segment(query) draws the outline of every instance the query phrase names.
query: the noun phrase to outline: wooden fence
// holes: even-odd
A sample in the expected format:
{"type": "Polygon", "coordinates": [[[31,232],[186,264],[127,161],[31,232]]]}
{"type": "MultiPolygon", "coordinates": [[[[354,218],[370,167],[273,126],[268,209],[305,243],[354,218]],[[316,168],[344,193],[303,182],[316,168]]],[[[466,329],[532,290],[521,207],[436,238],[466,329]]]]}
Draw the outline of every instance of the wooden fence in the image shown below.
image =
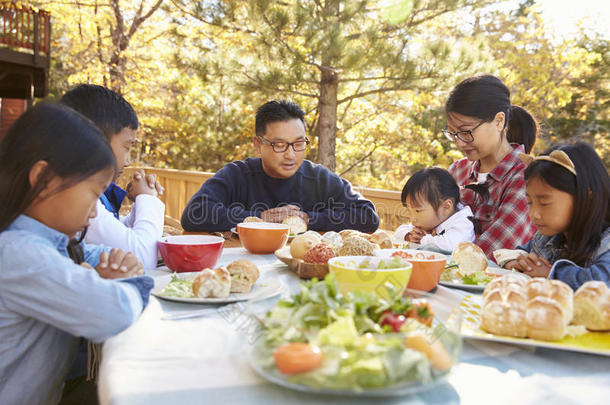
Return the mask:
{"type": "MultiPolygon", "coordinates": [[[[156,174],[159,181],[165,189],[165,193],[161,198],[166,205],[166,215],[179,220],[186,205],[189,200],[194,193],[199,190],[201,186],[206,180],[214,175],[214,173],[208,172],[187,171],[170,169],[142,168],[148,173],[152,173],[156,174]]],[[[354,189],[373,202],[380,217],[381,225],[381,229],[393,230],[400,224],[407,221],[407,213],[400,200],[400,192],[378,189],[374,189],[358,187],[354,187],[354,189]]],[[[125,169],[125,172],[122,178],[123,182],[134,173],[137,168],[131,167],[125,169]]]]}

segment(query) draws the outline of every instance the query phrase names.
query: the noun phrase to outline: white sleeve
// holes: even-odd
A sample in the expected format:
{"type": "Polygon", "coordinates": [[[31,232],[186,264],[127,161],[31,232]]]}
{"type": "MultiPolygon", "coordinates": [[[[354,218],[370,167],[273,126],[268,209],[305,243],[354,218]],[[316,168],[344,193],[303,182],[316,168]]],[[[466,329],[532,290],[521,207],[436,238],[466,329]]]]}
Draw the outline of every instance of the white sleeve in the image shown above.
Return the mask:
{"type": "Polygon", "coordinates": [[[463,220],[457,221],[445,230],[443,234],[434,236],[430,235],[425,235],[420,242],[421,245],[431,245],[447,251],[453,251],[460,242],[474,242],[475,238],[474,226],[472,222],[466,218],[463,220]]]}
{"type": "Polygon", "coordinates": [[[113,214],[108,211],[98,199],[97,206],[97,215],[90,223],[85,239],[85,243],[100,244],[133,252],[142,263],[145,269],[155,269],[157,262],[157,240],[162,237],[165,205],[158,198],[148,195],[138,195],[131,211],[128,216],[133,225],[130,227],[115,218],[113,214]]]}
{"type": "Polygon", "coordinates": [[[394,234],[393,238],[397,240],[405,240],[405,236],[412,231],[414,227],[411,223],[407,223],[409,224],[403,224],[398,227],[394,233],[394,234]]]}

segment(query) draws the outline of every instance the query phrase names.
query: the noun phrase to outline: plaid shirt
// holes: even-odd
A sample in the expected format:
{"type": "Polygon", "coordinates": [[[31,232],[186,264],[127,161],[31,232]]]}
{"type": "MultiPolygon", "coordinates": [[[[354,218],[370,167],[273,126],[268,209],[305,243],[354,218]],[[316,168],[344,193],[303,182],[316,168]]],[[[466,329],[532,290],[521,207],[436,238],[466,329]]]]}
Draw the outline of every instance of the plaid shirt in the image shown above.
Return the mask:
{"type": "Polygon", "coordinates": [[[512,151],[489,173],[485,183],[488,187],[490,196],[487,201],[483,202],[481,196],[471,190],[462,187],[477,182],[480,161],[472,162],[465,158],[457,161],[450,166],[449,170],[461,188],[461,203],[470,206],[481,226],[482,232],[475,240],[489,258],[493,258],[493,251],[499,249],[513,249],[530,241],[536,230],[529,218],[525,189],[525,181],[523,175],[526,165],[518,158],[518,153],[525,153],[522,145],[514,145],[512,151]]]}

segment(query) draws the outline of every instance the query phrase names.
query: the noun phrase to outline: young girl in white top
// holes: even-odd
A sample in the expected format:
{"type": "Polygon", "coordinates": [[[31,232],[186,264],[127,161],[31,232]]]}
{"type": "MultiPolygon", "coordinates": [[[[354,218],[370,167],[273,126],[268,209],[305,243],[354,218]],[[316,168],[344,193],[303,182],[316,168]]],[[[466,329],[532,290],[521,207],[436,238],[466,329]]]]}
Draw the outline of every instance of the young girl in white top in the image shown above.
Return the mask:
{"type": "MultiPolygon", "coordinates": [[[[163,230],[165,206],[158,196],[163,193],[163,189],[152,174],[147,176],[143,171],[138,171],[134,176],[126,192],[112,182],[102,195],[98,203],[98,216],[92,220],[85,238],[86,243],[101,244],[133,252],[144,265],[145,269],[155,269],[157,262],[157,241],[162,235],[163,230]],[[134,202],[130,213],[126,216],[119,216],[119,210],[125,195],[134,202]]],[[[130,149],[136,141],[136,131],[139,125],[137,116],[131,105],[120,95],[102,86],[83,84],[69,91],[59,101],[79,112],[94,122],[106,137],[114,153],[118,168],[117,177],[123,173],[123,169],[130,164],[130,149]]]]}
{"type": "Polygon", "coordinates": [[[5,405],[18,404],[56,404],[60,399],[65,378],[75,356],[80,335],[96,342],[101,342],[125,329],[136,320],[148,300],[153,281],[147,276],[137,277],[142,271],[142,266],[133,254],[100,246],[85,245],[72,239],[85,230],[90,219],[96,216],[96,203],[117,171],[112,151],[97,128],[88,120],[69,108],[59,105],[40,104],[25,112],[13,125],[0,143],[0,261],[0,402],[5,405]]]}
{"type": "Polygon", "coordinates": [[[403,205],[408,209],[411,223],[399,226],[395,231],[394,238],[424,245],[430,245],[443,250],[452,251],[461,242],[473,242],[475,238],[475,229],[471,218],[473,214],[470,208],[460,203],[460,190],[455,180],[447,170],[437,167],[431,167],[419,171],[409,178],[402,191],[401,198],[403,205]]]}

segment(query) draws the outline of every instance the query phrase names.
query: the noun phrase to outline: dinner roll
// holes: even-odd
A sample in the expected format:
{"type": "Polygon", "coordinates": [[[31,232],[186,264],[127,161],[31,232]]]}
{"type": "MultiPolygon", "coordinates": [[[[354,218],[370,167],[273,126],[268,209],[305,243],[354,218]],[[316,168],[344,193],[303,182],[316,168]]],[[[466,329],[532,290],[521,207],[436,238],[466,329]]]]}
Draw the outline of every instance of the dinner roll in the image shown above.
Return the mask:
{"type": "Polygon", "coordinates": [[[205,269],[198,274],[193,281],[192,290],[194,295],[200,298],[225,298],[229,295],[231,287],[231,278],[228,270],[222,267],[220,267],[213,270],[209,269],[205,269]]]}
{"type": "Polygon", "coordinates": [[[367,237],[368,241],[374,244],[378,244],[380,248],[384,249],[393,247],[392,242],[390,235],[386,232],[382,230],[378,230],[367,237]]]}
{"type": "Polygon", "coordinates": [[[297,216],[287,216],[281,223],[289,225],[290,229],[290,233],[295,235],[303,233],[307,231],[307,224],[301,217],[297,216]]]}
{"type": "Polygon", "coordinates": [[[604,282],[598,281],[588,281],[575,291],[574,298],[574,314],[572,322],[579,325],[583,325],[588,329],[594,331],[599,331],[610,330],[610,290],[604,282]]]}
{"type": "Polygon", "coordinates": [[[461,273],[465,275],[471,274],[480,271],[485,271],[488,266],[487,258],[482,249],[473,243],[467,242],[462,242],[457,245],[457,247],[453,250],[450,261],[455,262],[459,267],[461,273]]]}
{"type": "Polygon", "coordinates": [[[261,218],[254,216],[248,216],[242,221],[243,223],[254,222],[264,222],[261,218]]]}
{"type": "Polygon", "coordinates": [[[290,252],[292,257],[298,259],[303,259],[305,253],[320,242],[321,238],[319,234],[315,232],[307,232],[301,235],[297,235],[290,244],[290,252]]]}
{"type": "Polygon", "coordinates": [[[248,293],[259,277],[259,270],[255,264],[247,260],[238,260],[228,264],[227,269],[231,278],[230,292],[241,293],[248,293]]]}
{"type": "Polygon", "coordinates": [[[570,287],[558,280],[551,280],[540,278],[530,280],[526,282],[521,278],[508,275],[491,281],[484,290],[481,311],[481,327],[487,332],[498,335],[518,337],[527,337],[543,340],[558,340],[564,336],[572,315],[572,293],[570,287]]]}
{"type": "Polygon", "coordinates": [[[556,340],[561,339],[564,335],[566,330],[567,324],[565,320],[564,310],[557,300],[543,296],[537,296],[528,301],[526,312],[527,334],[530,338],[542,340],[556,340]]]}
{"type": "Polygon", "coordinates": [[[569,324],[572,319],[573,313],[573,290],[566,284],[558,280],[550,280],[542,278],[533,278],[527,282],[526,288],[526,292],[529,300],[539,296],[547,297],[557,301],[563,310],[565,324],[569,324]]]}
{"type": "Polygon", "coordinates": [[[350,229],[346,229],[348,230],[343,230],[339,232],[339,234],[342,238],[344,240],[351,236],[356,236],[365,237],[365,239],[368,235],[356,230],[350,229]]]}
{"type": "Polygon", "coordinates": [[[376,246],[364,238],[359,236],[351,236],[344,239],[343,245],[339,249],[338,256],[372,256],[376,246]]]}
{"type": "Polygon", "coordinates": [[[526,310],[527,297],[522,292],[509,286],[504,289],[496,289],[487,295],[481,313],[481,325],[483,329],[491,333],[505,336],[522,337],[527,337],[526,310]]]}

